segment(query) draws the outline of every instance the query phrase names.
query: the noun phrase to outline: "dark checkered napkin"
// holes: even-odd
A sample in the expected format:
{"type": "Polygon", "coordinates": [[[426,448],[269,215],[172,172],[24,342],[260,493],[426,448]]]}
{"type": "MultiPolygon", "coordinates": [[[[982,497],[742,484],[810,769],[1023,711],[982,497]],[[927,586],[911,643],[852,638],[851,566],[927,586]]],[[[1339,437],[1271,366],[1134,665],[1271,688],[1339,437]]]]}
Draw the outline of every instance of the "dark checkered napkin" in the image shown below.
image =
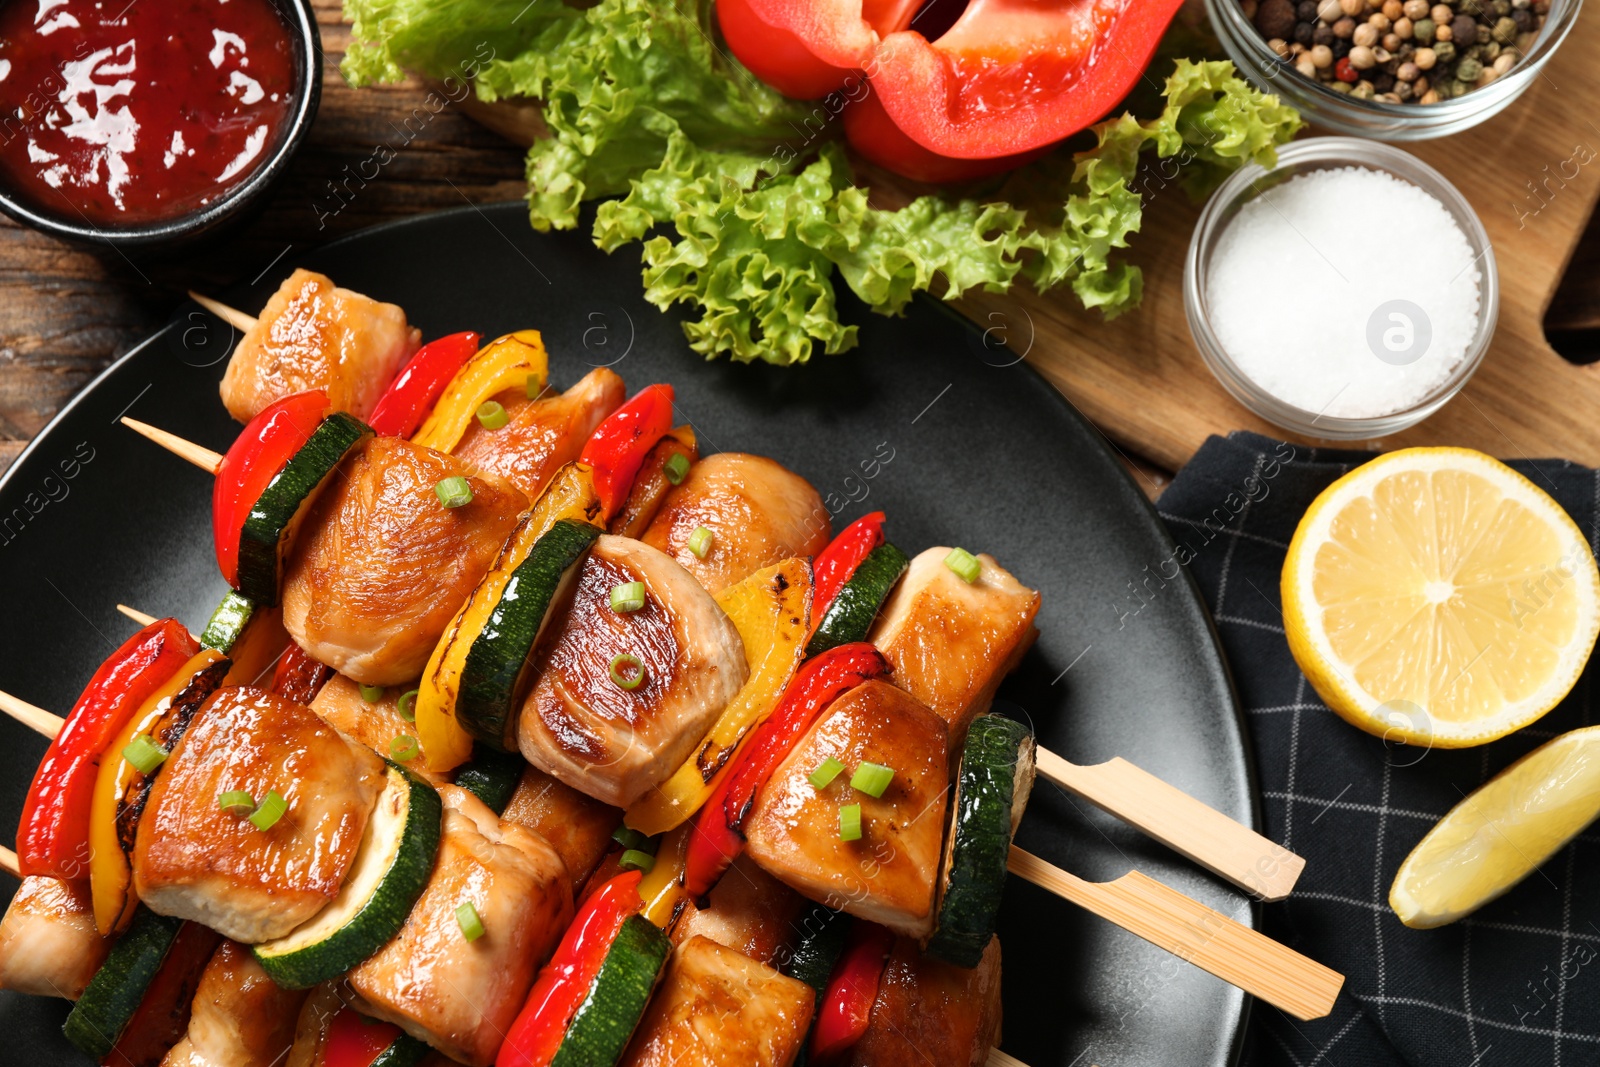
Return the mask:
{"type": "MultiPolygon", "coordinates": [[[[1485,747],[1451,752],[1394,745],[1349,726],[1326,708],[1297,669],[1283,634],[1279,581],[1287,545],[1302,513],[1322,489],[1372,454],[1306,448],[1242,433],[1208,440],[1157,504],[1215,616],[1253,736],[1267,835],[1307,858],[1307,867],[1291,899],[1265,908],[1267,933],[1348,975],[1345,990],[1330,1017],[1305,1024],[1261,1003],[1255,1007],[1244,1063],[1250,1067],[1374,1067],[1405,1063],[1417,1067],[1574,1067],[1600,1064],[1600,829],[1589,830],[1504,897],[1455,925],[1431,931],[1407,930],[1386,906],[1388,891],[1400,862],[1440,817],[1495,772],[1559,733],[1591,724],[1596,671],[1591,666],[1567,700],[1535,725],[1485,747]]],[[[1554,496],[1596,545],[1600,472],[1561,461],[1533,460],[1510,464],[1554,496]]]]}

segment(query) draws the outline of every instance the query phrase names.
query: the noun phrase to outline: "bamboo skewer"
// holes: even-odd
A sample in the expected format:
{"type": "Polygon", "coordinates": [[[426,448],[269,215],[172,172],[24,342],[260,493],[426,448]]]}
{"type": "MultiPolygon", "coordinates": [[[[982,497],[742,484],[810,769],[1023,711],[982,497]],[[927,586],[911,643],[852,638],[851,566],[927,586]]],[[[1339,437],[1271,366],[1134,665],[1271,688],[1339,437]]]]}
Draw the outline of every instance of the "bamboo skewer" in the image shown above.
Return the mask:
{"type": "Polygon", "coordinates": [[[147,626],[157,621],[156,617],[143,612],[124,604],[118,603],[117,610],[122,614],[143,626],[147,626]]]}
{"type": "Polygon", "coordinates": [[[188,296],[208,311],[233,327],[242,331],[248,331],[257,325],[257,318],[192,290],[188,290],[188,296]]]}
{"type": "Polygon", "coordinates": [[[30,704],[4,691],[0,691],[0,711],[50,740],[54,739],[61,730],[64,720],[59,716],[30,704]]]}
{"type": "Polygon", "coordinates": [[[14,877],[21,878],[17,854],[10,848],[0,845],[0,868],[14,877]]]}
{"type": "Polygon", "coordinates": [[[123,417],[120,421],[124,425],[183,459],[215,476],[223,459],[222,455],[157,427],[129,417],[123,417]]]}

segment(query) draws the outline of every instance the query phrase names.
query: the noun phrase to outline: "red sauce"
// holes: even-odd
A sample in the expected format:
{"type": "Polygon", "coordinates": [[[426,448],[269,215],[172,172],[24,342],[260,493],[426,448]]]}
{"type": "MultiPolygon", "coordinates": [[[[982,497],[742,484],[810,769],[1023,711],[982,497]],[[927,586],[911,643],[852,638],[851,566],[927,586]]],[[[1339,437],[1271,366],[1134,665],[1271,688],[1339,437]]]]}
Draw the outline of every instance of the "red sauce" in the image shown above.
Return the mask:
{"type": "Polygon", "coordinates": [[[180,216],[218,199],[268,159],[290,108],[297,67],[288,29],[266,0],[0,0],[0,178],[44,211],[71,219],[81,216],[96,225],[127,226],[180,216]]]}

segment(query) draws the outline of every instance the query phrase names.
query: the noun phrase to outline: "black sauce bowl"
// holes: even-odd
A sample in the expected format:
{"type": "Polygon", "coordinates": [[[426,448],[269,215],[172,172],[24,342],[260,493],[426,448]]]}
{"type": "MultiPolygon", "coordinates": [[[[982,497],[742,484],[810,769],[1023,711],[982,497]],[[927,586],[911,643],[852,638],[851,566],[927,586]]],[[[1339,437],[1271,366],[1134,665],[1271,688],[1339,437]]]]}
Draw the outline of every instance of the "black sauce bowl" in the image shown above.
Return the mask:
{"type": "Polygon", "coordinates": [[[269,0],[288,31],[297,70],[288,113],[265,160],[244,179],[212,203],[171,218],[122,227],[97,226],[80,217],[75,219],[41,210],[0,178],[0,210],[20,223],[48,235],[81,245],[156,252],[182,248],[221,235],[265,205],[266,196],[280,179],[311,128],[320,101],[323,58],[321,42],[310,0],[269,0]]]}

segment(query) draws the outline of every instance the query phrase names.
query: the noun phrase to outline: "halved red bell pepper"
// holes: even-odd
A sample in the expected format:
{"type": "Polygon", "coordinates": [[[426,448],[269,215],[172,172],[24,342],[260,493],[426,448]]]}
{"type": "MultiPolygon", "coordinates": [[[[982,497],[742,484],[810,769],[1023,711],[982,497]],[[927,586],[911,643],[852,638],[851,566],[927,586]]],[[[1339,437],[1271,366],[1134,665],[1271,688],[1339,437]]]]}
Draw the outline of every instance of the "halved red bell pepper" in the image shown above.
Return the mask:
{"type": "Polygon", "coordinates": [[[101,1061],[105,1067],[156,1067],[187,1030],[195,994],[204,971],[222,939],[221,935],[198,923],[189,921],[179,928],[159,969],[146,987],[138,1006],[128,1020],[111,1051],[101,1061]]]}
{"type": "Polygon", "coordinates": [[[588,993],[606,956],[626,920],[640,911],[643,905],[639,889],[643,874],[635,869],[612,878],[588,898],[572,922],[553,956],[541,971],[526,1002],[507,1035],[496,1059],[497,1067],[546,1067],[560,1046],[572,1018],[588,993]]]}
{"type": "Polygon", "coordinates": [[[296,644],[291,643],[280,657],[272,679],[271,691],[293,702],[309,705],[335,673],[334,669],[313,659],[296,644]]]}
{"type": "Polygon", "coordinates": [[[875,647],[862,641],[838,646],[813,657],[800,667],[775,710],[742,747],[725,779],[700,811],[686,852],[684,888],[692,899],[703,899],[742,851],[745,843],[741,827],[761,787],[831,702],[863,682],[889,673],[889,664],[875,647]]]}
{"type": "Polygon", "coordinates": [[[449,383],[479,349],[480,335],[470,330],[439,338],[421,347],[391,383],[377,404],[368,423],[377,435],[410,438],[433,408],[449,383]]]}
{"type": "Polygon", "coordinates": [[[578,462],[592,468],[592,480],[608,521],[622,505],[647,454],[672,427],[674,391],[669,384],[653,384],[642,389],[603,421],[587,441],[578,462]]]}
{"type": "Polygon", "coordinates": [[[168,618],[151,623],[128,640],[102,664],[83,691],[37,769],[24,804],[16,843],[20,873],[70,879],[88,876],[90,811],[102,753],[147,698],[200,650],[198,644],[179,621],[168,618]]]}
{"type": "Polygon", "coordinates": [[[830,977],[827,989],[817,1008],[810,1052],[812,1061],[824,1067],[855,1045],[866,1033],[884,969],[894,943],[894,934],[878,924],[859,920],[852,925],[846,947],[830,977]]]}
{"type": "Polygon", "coordinates": [[[392,1024],[364,1017],[348,1006],[344,1006],[337,1012],[329,1025],[320,1060],[322,1067],[368,1067],[402,1035],[401,1029],[392,1024]]]}
{"type": "Polygon", "coordinates": [[[216,472],[213,494],[213,532],[218,564],[229,585],[237,588],[240,536],[247,516],[265,489],[315,432],[331,405],[325,392],[313,390],[289,396],[271,405],[249,422],[226,454],[216,472]]]}
{"type": "Polygon", "coordinates": [[[885,542],[884,526],[887,518],[883,511],[876,511],[857,519],[840,532],[816,557],[813,567],[813,618],[820,621],[837,594],[871,552],[885,542]]]}
{"type": "Polygon", "coordinates": [[[908,27],[921,5],[921,0],[718,0],[716,9],[719,25],[732,53],[759,78],[785,95],[803,99],[820,98],[846,87],[852,74],[866,67],[882,36],[908,27]]]}
{"type": "Polygon", "coordinates": [[[981,159],[962,159],[941,155],[922,146],[908,136],[889,115],[876,92],[844,109],[842,119],[847,141],[858,154],[869,161],[902,176],[926,183],[941,184],[975,180],[1017,168],[1047,153],[1054,145],[1046,145],[1032,151],[981,159]]]}

